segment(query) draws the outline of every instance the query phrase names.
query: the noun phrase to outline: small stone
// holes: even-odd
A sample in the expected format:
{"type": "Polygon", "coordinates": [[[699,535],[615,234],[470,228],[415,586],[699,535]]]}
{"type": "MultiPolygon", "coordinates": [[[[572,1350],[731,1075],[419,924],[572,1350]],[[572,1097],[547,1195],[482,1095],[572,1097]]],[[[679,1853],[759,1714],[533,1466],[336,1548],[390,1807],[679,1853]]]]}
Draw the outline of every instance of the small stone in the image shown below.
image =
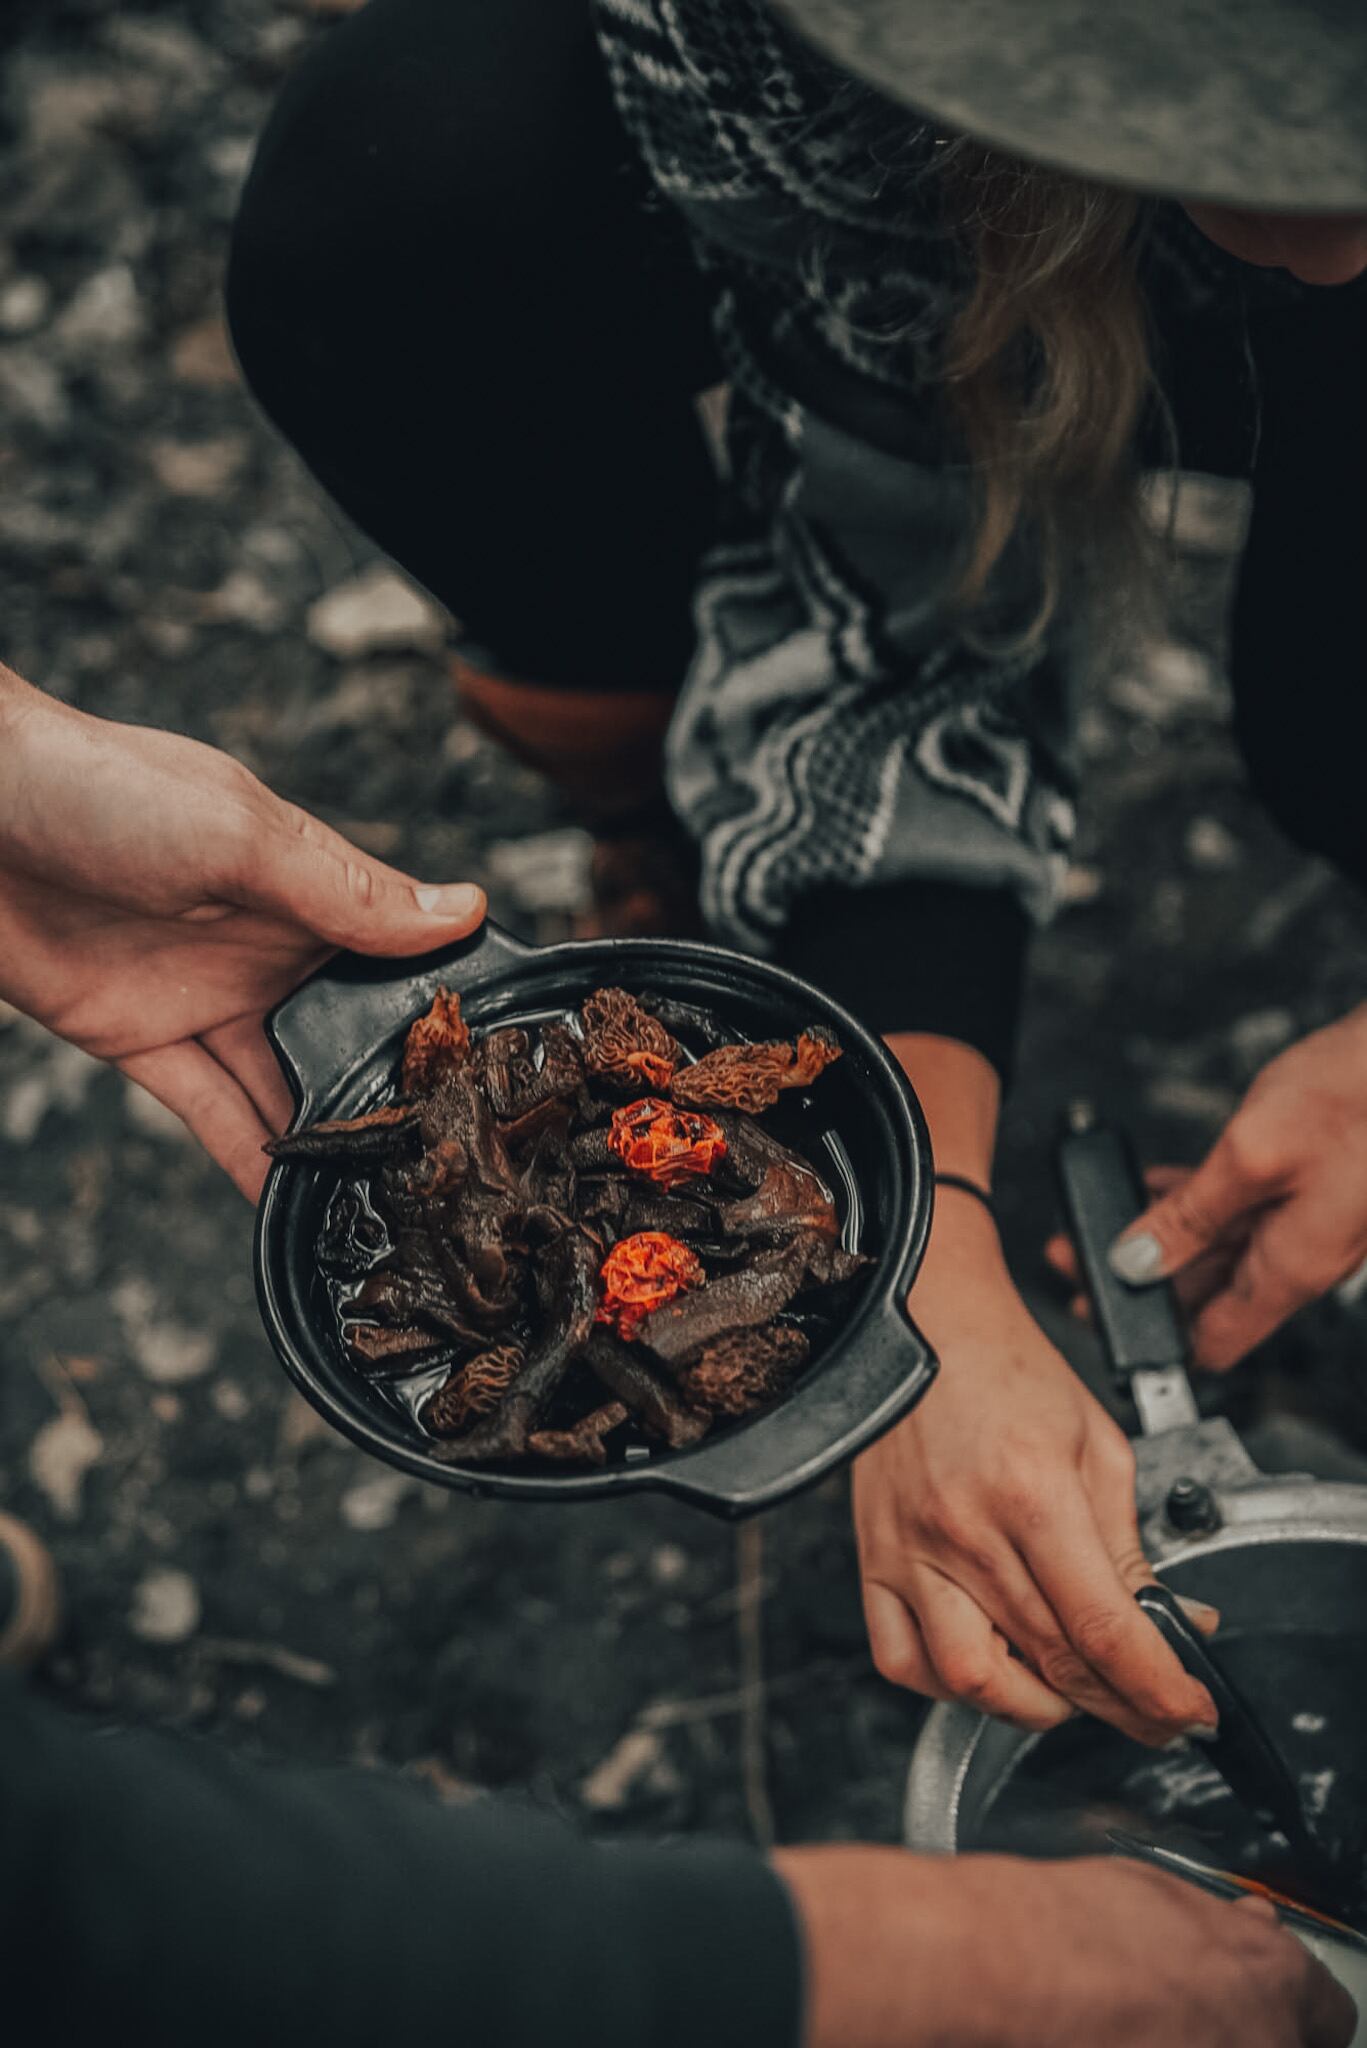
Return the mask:
{"type": "Polygon", "coordinates": [[[261,1466],[252,1466],[246,1471],[243,1481],[243,1493],[248,1500],[257,1502],[269,1499],[275,1490],[275,1476],[268,1468],[261,1466]]]}
{"type": "Polygon", "coordinates": [[[250,1723],[258,1720],[266,1713],[268,1706],[267,1696],[259,1688],[251,1687],[239,1694],[233,1705],[233,1712],[236,1717],[250,1723]]]}
{"type": "Polygon", "coordinates": [[[436,650],[444,644],[447,620],[439,608],[396,571],[379,564],[329,590],[308,609],[307,630],[312,643],[340,659],[349,660],[376,652],[407,648],[436,650]]]}
{"type": "Polygon", "coordinates": [[[488,851],[488,869],[492,886],[507,895],[518,908],[532,914],[572,914],[588,907],[590,900],[590,868],[594,844],[589,834],[576,828],[564,828],[519,839],[493,842],[488,851]]]}
{"type": "Polygon", "coordinates": [[[245,436],[228,434],[199,442],[153,441],[147,448],[148,461],[158,481],[173,495],[211,498],[220,494],[237,474],[246,456],[247,444],[245,436]]]}
{"type": "Polygon", "coordinates": [[[61,347],[76,353],[94,349],[102,353],[134,344],[142,333],[143,313],[132,269],[124,264],[115,264],[95,273],[79,286],[55,324],[55,336],[61,347]]]}
{"type": "Polygon", "coordinates": [[[1081,863],[1070,863],[1064,872],[1061,888],[1062,903],[1069,906],[1080,906],[1090,904],[1098,900],[1104,892],[1104,877],[1098,869],[1081,863]]]}
{"type": "Polygon", "coordinates": [[[166,1425],[174,1424],[181,1419],[183,1412],[183,1405],[179,1397],[173,1393],[164,1392],[153,1395],[148,1406],[156,1419],[166,1425]]]}
{"type": "Polygon", "coordinates": [[[1193,819],[1186,832],[1185,849],[1188,861],[1196,869],[1208,872],[1226,872],[1238,868],[1242,859],[1242,846],[1235,836],[1219,819],[1204,816],[1193,819]]]}
{"type": "Polygon", "coordinates": [[[163,1566],[147,1572],[135,1588],[129,1619],[130,1630],[142,1640],[167,1645],[183,1642],[193,1635],[201,1619],[201,1600],[195,1581],[183,1570],[163,1566]]]}
{"type": "Polygon", "coordinates": [[[220,137],[209,144],[206,153],[206,158],[212,170],[229,185],[237,186],[244,179],[250,166],[256,139],[250,135],[220,137]]]}
{"type": "Polygon", "coordinates": [[[216,1340],[210,1332],[190,1330],[172,1318],[158,1316],[155,1292],[144,1277],[128,1274],[111,1289],[110,1301],[139,1370],[152,1383],[164,1385],[178,1384],[201,1377],[211,1369],[216,1356],[216,1340]]]}
{"type": "Polygon", "coordinates": [[[689,1568],[689,1558],[687,1552],[677,1545],[667,1544],[658,1547],[651,1556],[651,1573],[659,1585],[674,1584],[686,1576],[689,1568]]]}
{"type": "Polygon", "coordinates": [[[156,654],[169,660],[180,660],[194,648],[196,636],[193,628],[185,622],[169,618],[149,617],[139,618],[138,628],[148,647],[156,654]]]}
{"type": "Polygon", "coordinates": [[[75,1404],[40,1428],[29,1449],[28,1466],[30,1476],[45,1496],[58,1519],[74,1523],[80,1516],[83,1485],[86,1474],[100,1461],[105,1443],[80,1407],[75,1404]]]}
{"type": "Polygon", "coordinates": [[[23,275],[10,279],[0,290],[0,331],[11,336],[25,335],[41,326],[50,308],[51,292],[45,280],[35,275],[23,275]]]}
{"type": "Polygon", "coordinates": [[[679,1790],[679,1774],[669,1762],[661,1735],[649,1727],[635,1727],[621,1739],[580,1786],[580,1803],[594,1812],[619,1811],[628,1805],[632,1794],[639,1785],[660,1796],[679,1790]]]}
{"type": "Polygon", "coordinates": [[[273,632],[280,627],[286,617],[286,607],[280,598],[258,577],[248,570],[239,568],[231,572],[216,590],[201,594],[196,602],[201,618],[211,623],[243,626],[262,633],[273,632]]]}
{"type": "Polygon", "coordinates": [[[392,1525],[404,1500],[417,1488],[418,1480],[399,1472],[385,1472],[363,1480],[343,1495],[340,1504],[341,1517],[351,1529],[371,1534],[392,1525]]]}
{"type": "Polygon", "coordinates": [[[228,388],[240,381],[226,324],[216,315],[182,329],[172,344],[170,355],[171,371],[176,380],[199,388],[216,389],[228,388]]]}
{"type": "Polygon", "coordinates": [[[237,1381],[230,1379],[219,1379],[214,1384],[210,1392],[211,1403],[218,1415],[225,1420],[236,1423],[245,1420],[250,1412],[250,1402],[246,1393],[237,1381]]]}
{"type": "Polygon", "coordinates": [[[23,1146],[34,1141],[49,1110],[56,1108],[72,1114],[83,1107],[90,1085],[104,1064],[73,1045],[52,1038],[45,1047],[44,1054],[35,1070],[25,1075],[8,1090],[0,1116],[0,1132],[12,1144],[23,1146]]]}
{"type": "Polygon", "coordinates": [[[1289,1044],[1297,1033],[1296,1020],[1290,1012],[1281,1008],[1269,1008],[1248,1014],[1233,1025],[1229,1032],[1230,1045],[1244,1073],[1249,1077],[1289,1044]]]}
{"type": "MultiPolygon", "coordinates": [[[[60,434],[71,421],[71,410],[63,378],[55,365],[29,348],[10,346],[0,350],[0,410],[13,421],[24,421],[48,434],[60,434]]],[[[31,523],[31,516],[24,521],[27,528],[31,523]]]]}

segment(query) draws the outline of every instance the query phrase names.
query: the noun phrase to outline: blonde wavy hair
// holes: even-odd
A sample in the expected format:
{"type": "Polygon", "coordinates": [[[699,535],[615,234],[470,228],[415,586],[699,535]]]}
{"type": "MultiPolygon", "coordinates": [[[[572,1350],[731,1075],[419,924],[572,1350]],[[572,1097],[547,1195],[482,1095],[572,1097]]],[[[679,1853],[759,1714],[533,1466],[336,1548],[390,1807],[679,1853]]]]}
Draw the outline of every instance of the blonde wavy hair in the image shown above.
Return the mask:
{"type": "Polygon", "coordinates": [[[1130,593],[1140,595],[1156,569],[1155,536],[1140,507],[1137,438],[1146,405],[1172,436],[1152,372],[1146,315],[1136,264],[1144,201],[1135,195],[1001,156],[962,137],[943,144],[936,153],[950,221],[964,241],[974,280],[948,337],[943,373],[972,476],[976,511],[954,598],[969,615],[983,608],[993,574],[1016,534],[1028,531],[1038,563],[1034,614],[1012,644],[1028,644],[1042,636],[1055,612],[1068,564],[1089,564],[1093,573],[1119,570],[1130,593]]]}

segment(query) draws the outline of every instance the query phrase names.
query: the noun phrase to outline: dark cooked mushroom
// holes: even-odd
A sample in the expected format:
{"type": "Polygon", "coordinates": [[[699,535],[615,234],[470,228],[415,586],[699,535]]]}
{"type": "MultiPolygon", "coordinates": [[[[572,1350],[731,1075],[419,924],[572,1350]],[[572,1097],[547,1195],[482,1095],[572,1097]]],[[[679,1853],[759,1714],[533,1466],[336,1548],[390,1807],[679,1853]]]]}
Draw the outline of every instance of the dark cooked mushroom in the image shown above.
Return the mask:
{"type": "Polygon", "coordinates": [[[627,1420],[628,1410],[619,1400],[598,1407],[566,1428],[537,1430],[530,1433],[527,1442],[529,1450],[540,1457],[563,1462],[586,1462],[600,1467],[607,1462],[603,1439],[627,1420]]]}
{"type": "Polygon", "coordinates": [[[264,1148],[273,1159],[330,1162],[362,1168],[404,1158],[417,1158],[423,1148],[419,1113],[409,1105],[393,1105],[373,1110],[355,1118],[321,1121],[269,1141],[264,1148]]]}
{"type": "Polygon", "coordinates": [[[585,1351],[586,1361],[605,1388],[626,1406],[644,1428],[673,1449],[683,1448],[701,1439],[710,1426],[708,1414],[686,1402],[663,1372],[643,1353],[639,1345],[626,1345],[601,1329],[594,1332],[585,1351]]]}
{"type": "Polygon", "coordinates": [[[457,1368],[421,1408],[420,1419],[437,1436],[455,1436],[472,1421],[494,1412],[526,1360],[521,1346],[510,1343],[484,1351],[457,1368]]]}
{"type": "Polygon", "coordinates": [[[736,1418],[783,1393],[806,1361],[811,1347],[805,1334],[793,1325],[775,1323],[729,1333],[707,1345],[696,1362],[682,1371],[678,1383],[687,1401],[713,1414],[736,1418]]]}
{"type": "Polygon", "coordinates": [[[681,1057],[680,1049],[665,1027],[629,994],[618,987],[597,990],[583,1005],[584,1060],[590,1074],[633,1094],[667,1091],[681,1057]]]}
{"type": "Polygon", "coordinates": [[[401,1088],[409,1098],[428,1095],[460,1069],[469,1057],[470,1031],[462,1015],[460,996],[439,987],[428,1012],[411,1026],[406,1041],[401,1073],[401,1088]]]}
{"type": "Polygon", "coordinates": [[[597,1305],[598,1251],[592,1240],[580,1229],[572,1229],[546,1247],[540,1264],[537,1282],[547,1320],[495,1412],[467,1436],[442,1446],[437,1455],[452,1462],[481,1462],[523,1455],[538,1415],[575,1358],[582,1353],[592,1331],[597,1305]]]}
{"type": "Polygon", "coordinates": [[[716,1214],[724,1234],[766,1240],[811,1230],[834,1241],[840,1230],[833,1199],[814,1171],[792,1155],[788,1161],[768,1166],[758,1189],[747,1197],[718,1205],[716,1214]]]}
{"type": "Polygon", "coordinates": [[[370,1376],[391,1377],[409,1372],[448,1344],[448,1338],[431,1330],[412,1326],[390,1326],[350,1321],[342,1327],[349,1353],[370,1376]]]}
{"type": "Polygon", "coordinates": [[[825,1285],[859,1270],[864,1261],[835,1247],[812,1231],[757,1254],[747,1266],[716,1277],[700,1290],[679,1296],[645,1317],[638,1336],[669,1368],[677,1369],[693,1362],[716,1339],[770,1322],[782,1312],[810,1279],[825,1285]]]}
{"type": "Polygon", "coordinates": [[[814,1026],[799,1035],[795,1044],[780,1042],[723,1046],[708,1052],[693,1065],[683,1067],[674,1077],[673,1094],[676,1103],[698,1109],[729,1108],[756,1115],[773,1106],[782,1090],[809,1086],[831,1062],[840,1057],[840,1047],[822,1027],[814,1026]]]}

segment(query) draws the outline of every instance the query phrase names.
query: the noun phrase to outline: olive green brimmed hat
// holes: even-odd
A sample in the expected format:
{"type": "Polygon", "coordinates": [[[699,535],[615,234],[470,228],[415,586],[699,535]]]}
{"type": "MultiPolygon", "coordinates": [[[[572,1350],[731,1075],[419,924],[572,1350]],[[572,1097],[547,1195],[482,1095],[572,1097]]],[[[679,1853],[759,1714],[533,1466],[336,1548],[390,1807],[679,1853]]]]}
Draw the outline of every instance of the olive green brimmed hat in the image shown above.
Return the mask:
{"type": "Polygon", "coordinates": [[[1257,209],[1323,213],[1367,211],[1367,0],[772,0],[798,31],[851,71],[942,125],[1012,154],[1151,193],[1257,209]]]}

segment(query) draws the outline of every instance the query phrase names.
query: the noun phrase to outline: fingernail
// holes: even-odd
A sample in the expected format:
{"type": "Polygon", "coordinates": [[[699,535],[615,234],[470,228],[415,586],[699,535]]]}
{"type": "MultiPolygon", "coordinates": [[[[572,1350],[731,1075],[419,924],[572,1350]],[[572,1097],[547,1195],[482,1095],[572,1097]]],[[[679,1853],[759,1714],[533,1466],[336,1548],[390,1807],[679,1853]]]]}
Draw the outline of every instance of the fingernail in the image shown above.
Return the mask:
{"type": "Polygon", "coordinates": [[[414,888],[415,901],[422,912],[446,918],[466,917],[476,914],[483,905],[483,892],[473,884],[452,885],[419,885],[414,888]]]}
{"type": "Polygon", "coordinates": [[[1219,1733],[1218,1720],[1214,1722],[1195,1722],[1187,1725],[1183,1731],[1184,1736],[1199,1741],[1211,1741],[1217,1738],[1219,1733]]]}
{"type": "Polygon", "coordinates": [[[1177,1600],[1178,1604],[1193,1622],[1209,1627],[1212,1631],[1217,1628],[1220,1620],[1220,1611],[1210,1604],[1185,1596],[1178,1595],[1177,1600]]]}
{"type": "Polygon", "coordinates": [[[1161,1244],[1149,1233],[1141,1233],[1132,1237],[1122,1239],[1113,1244],[1108,1253],[1108,1262],[1113,1273],[1127,1284],[1136,1285],[1145,1283],[1158,1277],[1163,1257],[1161,1244]]]}

